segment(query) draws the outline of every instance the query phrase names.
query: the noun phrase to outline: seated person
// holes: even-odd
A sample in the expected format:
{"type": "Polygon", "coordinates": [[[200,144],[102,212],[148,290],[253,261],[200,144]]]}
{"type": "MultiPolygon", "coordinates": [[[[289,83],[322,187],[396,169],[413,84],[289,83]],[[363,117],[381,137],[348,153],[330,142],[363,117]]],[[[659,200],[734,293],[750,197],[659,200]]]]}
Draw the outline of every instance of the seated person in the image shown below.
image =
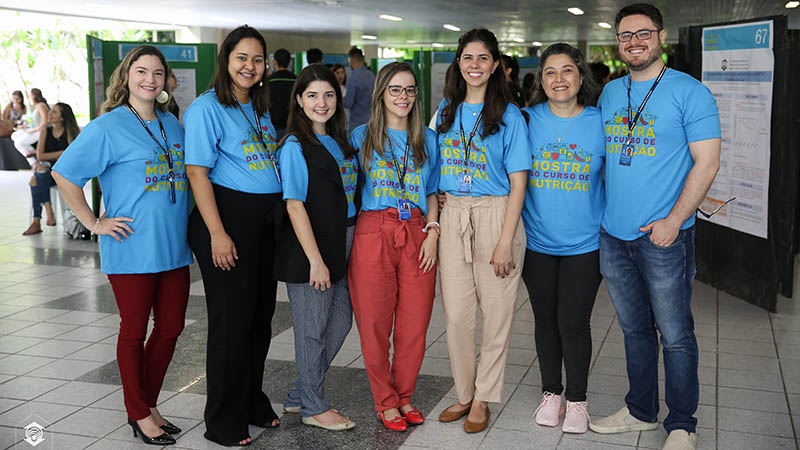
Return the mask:
{"type": "Polygon", "coordinates": [[[56,185],[50,173],[50,169],[66,148],[76,137],[80,130],[78,126],[71,107],[64,103],[58,103],[47,113],[47,126],[41,131],[37,146],[36,155],[37,160],[32,167],[34,173],[30,180],[31,192],[33,207],[33,219],[28,229],[23,232],[24,236],[36,234],[42,232],[41,223],[42,204],[47,212],[47,226],[56,226],[55,216],[50,199],[50,188],[56,185]]]}

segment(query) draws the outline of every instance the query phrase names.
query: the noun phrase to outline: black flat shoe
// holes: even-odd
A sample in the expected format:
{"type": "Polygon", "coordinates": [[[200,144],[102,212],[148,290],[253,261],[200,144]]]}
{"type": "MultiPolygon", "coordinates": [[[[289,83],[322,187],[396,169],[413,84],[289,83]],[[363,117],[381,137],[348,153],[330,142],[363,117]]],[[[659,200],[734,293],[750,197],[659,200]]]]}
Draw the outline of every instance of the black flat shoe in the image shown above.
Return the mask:
{"type": "Polygon", "coordinates": [[[252,440],[243,444],[239,441],[230,442],[226,442],[218,440],[209,435],[208,430],[204,434],[204,438],[210,441],[223,446],[230,447],[242,447],[251,446],[252,440]]]}
{"type": "Polygon", "coordinates": [[[180,434],[182,431],[182,429],[176,426],[170,422],[165,420],[166,422],[165,424],[160,426],[161,429],[167,433],[172,435],[173,434],[180,434]]]}
{"type": "Polygon", "coordinates": [[[128,424],[132,427],[134,436],[136,438],[138,433],[144,443],[150,445],[157,445],[162,446],[175,444],[177,442],[173,437],[166,433],[164,433],[156,437],[149,437],[142,431],[137,422],[129,418],[128,419],[128,424]]]}

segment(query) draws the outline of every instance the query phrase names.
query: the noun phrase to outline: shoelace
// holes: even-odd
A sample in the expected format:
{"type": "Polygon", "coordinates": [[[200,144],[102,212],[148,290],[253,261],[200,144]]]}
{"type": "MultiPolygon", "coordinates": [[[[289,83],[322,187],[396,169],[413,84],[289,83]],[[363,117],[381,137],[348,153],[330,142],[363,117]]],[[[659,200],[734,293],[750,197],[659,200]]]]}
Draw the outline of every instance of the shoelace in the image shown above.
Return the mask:
{"type": "Polygon", "coordinates": [[[587,402],[567,402],[566,414],[570,414],[571,411],[578,414],[582,415],[588,419],[589,417],[587,407],[587,402]]]}
{"type": "Polygon", "coordinates": [[[556,394],[550,392],[546,392],[543,394],[543,398],[539,405],[532,415],[532,417],[535,417],[539,410],[552,400],[555,397],[557,397],[556,394]]]}

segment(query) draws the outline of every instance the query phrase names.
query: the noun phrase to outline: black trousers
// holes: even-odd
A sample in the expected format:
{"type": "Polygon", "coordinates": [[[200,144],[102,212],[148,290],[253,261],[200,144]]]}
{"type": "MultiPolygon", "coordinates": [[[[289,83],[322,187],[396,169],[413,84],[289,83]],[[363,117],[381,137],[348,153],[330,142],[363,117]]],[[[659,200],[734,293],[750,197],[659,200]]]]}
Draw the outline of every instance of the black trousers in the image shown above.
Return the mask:
{"type": "Polygon", "coordinates": [[[217,206],[226,232],[234,242],[238,256],[236,267],[227,272],[213,266],[211,254],[210,234],[197,208],[192,211],[189,221],[188,239],[201,270],[205,290],[208,315],[208,333],[206,371],[207,375],[207,401],[205,410],[206,438],[222,444],[235,444],[249,436],[248,424],[263,426],[270,424],[277,417],[268,398],[262,389],[265,361],[271,341],[271,322],[275,309],[277,284],[272,275],[273,257],[275,245],[274,212],[280,201],[282,194],[253,194],[241,192],[213,185],[217,206]]]}
{"type": "Polygon", "coordinates": [[[527,287],[535,319],[535,344],[540,364],[543,391],[561,395],[563,390],[562,379],[562,360],[566,372],[567,386],[565,397],[571,402],[585,401],[592,350],[590,323],[592,310],[601,279],[599,268],[599,251],[569,256],[554,256],[526,250],[522,277],[527,287]]]}

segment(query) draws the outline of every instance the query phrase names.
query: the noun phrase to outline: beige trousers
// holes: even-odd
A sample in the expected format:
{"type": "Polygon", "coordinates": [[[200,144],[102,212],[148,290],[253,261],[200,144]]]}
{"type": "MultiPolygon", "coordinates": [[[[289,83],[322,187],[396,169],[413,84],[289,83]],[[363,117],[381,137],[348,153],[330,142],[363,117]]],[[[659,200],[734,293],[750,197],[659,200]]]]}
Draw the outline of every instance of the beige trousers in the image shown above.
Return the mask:
{"type": "Polygon", "coordinates": [[[516,267],[508,277],[498,278],[490,261],[501,233],[508,196],[458,197],[447,194],[447,201],[440,215],[441,233],[439,240],[439,274],[446,322],[447,340],[452,372],[459,402],[465,404],[473,400],[500,403],[502,393],[509,336],[525,252],[525,236],[522,220],[518,223],[513,240],[512,251],[516,267]],[[481,310],[483,321],[480,363],[476,363],[476,348],[475,344],[476,316],[478,305],[481,310]]]}

